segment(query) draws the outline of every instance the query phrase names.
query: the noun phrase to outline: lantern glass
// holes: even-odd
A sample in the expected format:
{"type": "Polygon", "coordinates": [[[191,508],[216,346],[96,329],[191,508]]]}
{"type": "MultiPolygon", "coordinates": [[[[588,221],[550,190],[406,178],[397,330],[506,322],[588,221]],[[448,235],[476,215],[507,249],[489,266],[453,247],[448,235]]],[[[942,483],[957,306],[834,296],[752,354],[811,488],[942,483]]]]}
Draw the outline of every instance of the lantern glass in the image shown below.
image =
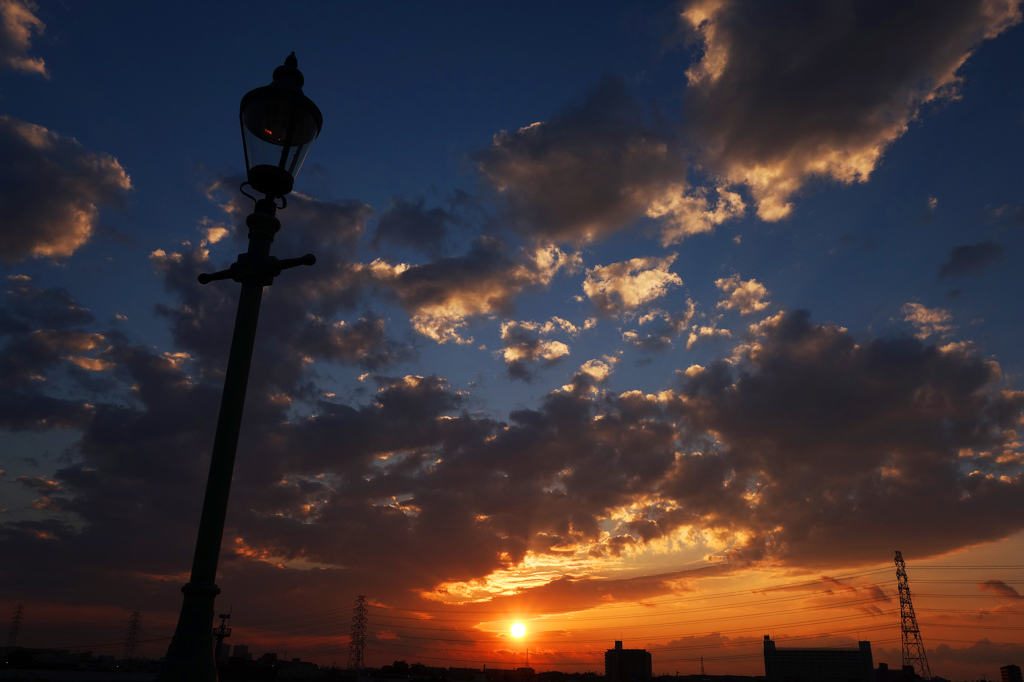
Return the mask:
{"type": "Polygon", "coordinates": [[[291,191],[296,176],[314,139],[318,136],[322,123],[322,117],[316,106],[299,91],[274,85],[253,90],[243,99],[240,116],[249,182],[256,191],[272,196],[283,196],[291,191]]]}

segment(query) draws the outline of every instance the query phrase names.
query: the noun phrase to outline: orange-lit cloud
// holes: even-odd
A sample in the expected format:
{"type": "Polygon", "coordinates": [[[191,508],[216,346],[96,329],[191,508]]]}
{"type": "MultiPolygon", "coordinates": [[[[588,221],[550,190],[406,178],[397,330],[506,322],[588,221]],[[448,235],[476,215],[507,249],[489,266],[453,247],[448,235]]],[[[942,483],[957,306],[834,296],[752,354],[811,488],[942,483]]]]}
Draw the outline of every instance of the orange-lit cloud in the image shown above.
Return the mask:
{"type": "Polygon", "coordinates": [[[410,314],[412,323],[416,331],[439,343],[453,342],[466,345],[474,340],[465,331],[472,317],[511,313],[514,296],[527,289],[544,289],[559,272],[577,268],[578,258],[552,246],[525,248],[511,254],[507,253],[502,243],[482,237],[463,256],[443,258],[424,265],[389,269],[382,267],[374,273],[379,284],[392,288],[410,314]]]}
{"type": "Polygon", "coordinates": [[[671,254],[662,258],[654,257],[642,257],[603,266],[596,266],[587,270],[583,288],[585,294],[602,314],[612,315],[633,312],[639,307],[664,296],[671,286],[682,286],[682,279],[676,274],[668,270],[676,258],[676,254],[671,254]]]}
{"type": "Polygon", "coordinates": [[[921,304],[912,302],[904,305],[901,310],[904,315],[904,320],[915,327],[915,336],[920,339],[925,339],[934,335],[943,338],[949,336],[956,328],[952,321],[952,315],[946,310],[939,308],[928,308],[921,304]]]}
{"type": "Polygon", "coordinates": [[[9,116],[0,116],[0,151],[7,160],[3,167],[13,176],[0,176],[0,201],[6,208],[8,219],[20,227],[16,230],[5,230],[0,237],[0,261],[17,262],[30,258],[66,258],[90,239],[95,228],[101,206],[119,204],[132,186],[130,179],[115,157],[86,151],[74,138],[65,137],[42,126],[20,121],[9,116]]]}
{"type": "Polygon", "coordinates": [[[688,2],[679,16],[692,39],[701,46],[701,58],[687,70],[687,120],[692,141],[704,150],[704,159],[729,183],[748,187],[762,220],[777,221],[793,211],[792,197],[813,177],[823,177],[846,184],[868,180],[889,144],[901,137],[926,104],[956,98],[961,82],[960,68],[980,43],[996,36],[1022,19],[1019,4],[1012,0],[922,6],[911,11],[893,6],[878,7],[850,1],[806,6],[802,12],[780,12],[775,6],[718,0],[688,2]],[[786,54],[784,69],[772,55],[786,54]]]}
{"type": "Polygon", "coordinates": [[[38,8],[32,0],[0,0],[0,64],[11,69],[50,78],[42,58],[28,56],[33,34],[40,35],[45,31],[45,25],[34,13],[38,8]]]}
{"type": "Polygon", "coordinates": [[[718,303],[718,307],[727,310],[735,310],[745,316],[765,309],[771,302],[763,300],[769,293],[764,285],[753,279],[742,282],[739,274],[735,274],[730,277],[716,280],[715,285],[728,297],[718,303]]]}

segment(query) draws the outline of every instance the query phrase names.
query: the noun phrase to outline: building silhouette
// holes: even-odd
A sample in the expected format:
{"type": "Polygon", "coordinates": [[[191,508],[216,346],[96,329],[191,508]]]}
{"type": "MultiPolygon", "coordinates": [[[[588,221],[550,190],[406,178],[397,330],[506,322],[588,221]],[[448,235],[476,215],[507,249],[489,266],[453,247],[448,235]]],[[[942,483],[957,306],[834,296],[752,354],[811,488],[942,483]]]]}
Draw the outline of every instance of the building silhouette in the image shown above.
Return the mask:
{"type": "Polygon", "coordinates": [[[1002,682],[1024,682],[1022,678],[1022,672],[1021,667],[1012,664],[1000,667],[1001,678],[1002,682]]]}
{"type": "Polygon", "coordinates": [[[605,655],[605,682],[648,682],[652,677],[652,655],[644,649],[622,649],[622,641],[615,641],[615,648],[606,650],[605,655]]]}
{"type": "Polygon", "coordinates": [[[875,678],[870,642],[860,641],[857,648],[777,648],[775,642],[766,634],[764,640],[764,652],[765,674],[768,682],[873,682],[875,678]]]}

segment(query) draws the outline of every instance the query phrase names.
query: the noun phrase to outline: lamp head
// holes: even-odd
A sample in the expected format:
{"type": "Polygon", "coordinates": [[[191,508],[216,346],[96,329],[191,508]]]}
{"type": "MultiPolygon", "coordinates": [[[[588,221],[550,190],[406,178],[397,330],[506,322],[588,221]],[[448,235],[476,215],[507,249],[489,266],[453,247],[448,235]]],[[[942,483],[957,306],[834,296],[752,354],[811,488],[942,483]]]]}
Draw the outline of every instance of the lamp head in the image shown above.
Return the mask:
{"type": "Polygon", "coordinates": [[[321,131],[323,119],[320,110],[301,90],[305,80],[297,65],[297,60],[293,51],[281,66],[274,70],[272,84],[249,91],[242,99],[240,106],[240,122],[249,184],[257,191],[271,197],[283,197],[291,191],[297,174],[313,142],[321,131]]]}

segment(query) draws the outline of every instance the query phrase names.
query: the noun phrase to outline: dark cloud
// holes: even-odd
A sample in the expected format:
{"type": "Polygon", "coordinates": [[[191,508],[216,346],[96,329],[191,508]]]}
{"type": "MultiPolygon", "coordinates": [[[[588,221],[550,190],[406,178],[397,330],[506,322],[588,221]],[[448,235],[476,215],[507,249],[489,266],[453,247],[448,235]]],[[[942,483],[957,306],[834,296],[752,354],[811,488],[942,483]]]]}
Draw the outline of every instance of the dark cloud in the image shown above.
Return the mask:
{"type": "MultiPolygon", "coordinates": [[[[385,320],[371,310],[356,318],[353,314],[374,278],[372,268],[353,261],[353,254],[373,210],[356,201],[328,202],[292,193],[286,208],[277,213],[283,225],[274,242],[274,255],[284,259],[312,252],[318,257],[315,266],[286,270],[264,294],[254,364],[265,371],[252,374],[257,387],[274,387],[274,391],[315,398],[318,393],[310,382],[309,358],[361,365],[374,370],[410,356],[409,344],[387,337],[385,320]]],[[[190,355],[198,376],[205,378],[219,374],[231,339],[238,286],[230,281],[198,285],[196,274],[227,268],[227,263],[214,264],[210,247],[186,245],[180,252],[155,251],[149,258],[155,269],[163,276],[165,288],[179,299],[176,305],[158,303],[157,312],[169,321],[176,347],[190,355]]],[[[235,224],[236,241],[248,239],[244,221],[251,207],[233,195],[224,205],[235,224]]],[[[233,185],[231,179],[216,182],[209,190],[212,196],[233,185]]],[[[238,249],[235,245],[226,244],[216,252],[228,254],[238,249]]]]}
{"type": "Polygon", "coordinates": [[[69,378],[79,389],[95,385],[89,374],[106,368],[106,363],[98,356],[109,340],[105,335],[78,328],[93,323],[93,315],[62,289],[38,289],[27,276],[13,275],[7,278],[9,286],[0,309],[0,337],[5,341],[0,348],[0,426],[16,431],[27,430],[39,431],[55,428],[69,428],[83,424],[91,418],[91,409],[84,401],[71,399],[64,395],[52,395],[46,382],[58,378],[69,378]]]}
{"type": "Polygon", "coordinates": [[[116,159],[108,155],[88,152],[75,140],[42,127],[6,116],[0,116],[0,154],[5,160],[0,176],[0,205],[5,206],[6,220],[19,227],[0,232],[0,260],[11,263],[35,257],[61,258],[69,256],[90,239],[95,228],[101,206],[119,204],[132,187],[129,177],[116,159]]]}
{"type": "Polygon", "coordinates": [[[973,244],[960,245],[953,248],[946,262],[942,264],[939,270],[938,279],[954,279],[979,272],[989,266],[1002,260],[1004,249],[997,243],[990,240],[973,244]]]}
{"type": "Polygon", "coordinates": [[[28,56],[33,35],[41,35],[45,30],[45,25],[35,14],[38,8],[36,4],[30,0],[3,0],[0,4],[0,65],[13,70],[36,74],[49,78],[49,74],[42,58],[28,56]]]}
{"type": "Polygon", "coordinates": [[[383,241],[417,249],[429,255],[435,256],[440,252],[448,232],[448,226],[459,221],[457,215],[441,207],[425,208],[425,199],[421,197],[412,201],[397,196],[379,218],[371,244],[376,248],[383,241]]]}
{"type": "MultiPolygon", "coordinates": [[[[670,540],[698,546],[713,538],[725,572],[761,558],[801,566],[876,562],[897,546],[918,557],[939,554],[1018,531],[1023,514],[1019,462],[1010,455],[1024,397],[999,390],[997,367],[961,350],[940,350],[913,339],[887,338],[858,343],[843,329],[812,324],[805,313],[790,313],[761,323],[734,361],[686,373],[677,391],[609,393],[594,372],[581,371],[567,386],[548,394],[535,409],[517,409],[504,423],[468,413],[469,399],[437,376],[375,376],[372,398],[363,405],[320,400],[307,415],[295,415],[264,378],[251,385],[225,537],[222,581],[237,595],[261,595],[254,609],[316,610],[325,597],[353,585],[371,594],[462,594],[496,571],[515,568],[530,552],[597,565],[670,540]]],[[[7,523],[0,539],[0,582],[16,592],[88,603],[92,595],[132,594],[133,608],[141,601],[174,610],[173,574],[188,565],[220,386],[214,373],[204,379],[189,357],[160,355],[115,339],[98,357],[112,364],[125,398],[97,403],[67,464],[49,478],[61,489],[46,489],[48,519],[7,523]],[[57,575],[70,560],[82,568],[71,580],[57,575]]],[[[611,584],[580,575],[522,593],[521,597],[580,609],[605,599],[609,584],[636,598],[678,592],[693,575],[679,574],[611,584]]],[[[885,597],[863,587],[831,580],[824,587],[873,599],[885,597]]]]}
{"type": "Polygon", "coordinates": [[[628,343],[648,353],[662,352],[672,347],[675,339],[688,328],[695,315],[695,305],[692,300],[688,300],[686,310],[671,312],[659,309],[650,311],[639,318],[640,328],[623,332],[623,340],[628,343]]]}
{"type": "Polygon", "coordinates": [[[585,242],[602,237],[643,217],[652,204],[682,195],[684,172],[682,158],[670,139],[646,126],[639,108],[621,83],[607,78],[582,101],[560,111],[551,121],[534,123],[514,131],[503,131],[495,135],[492,144],[472,157],[484,179],[498,192],[510,223],[524,234],[557,242],[585,242]]]}
{"type": "Polygon", "coordinates": [[[1016,589],[1002,581],[998,580],[988,580],[978,584],[981,591],[990,591],[1001,597],[1006,597],[1012,599],[1020,599],[1024,598],[1016,589]]]}
{"type": "Polygon", "coordinates": [[[999,391],[999,368],[959,348],[942,350],[908,338],[880,338],[861,345],[837,327],[811,325],[805,312],[775,317],[760,328],[764,335],[752,342],[739,365],[717,363],[683,381],[682,415],[696,433],[717,433],[717,442],[692,446],[721,452],[715,463],[704,458],[681,461],[676,495],[692,489],[693,476],[728,476],[710,487],[722,486],[716,500],[700,511],[718,516],[725,527],[743,526],[759,536],[755,549],[801,565],[828,564],[841,555],[846,562],[871,561],[898,545],[918,555],[931,555],[978,542],[979,523],[985,526],[984,539],[999,539],[1019,529],[1006,510],[1015,509],[1022,482],[1015,457],[997,465],[991,454],[1013,446],[1006,438],[1021,409],[1021,396],[999,391]],[[900,517],[898,528],[885,520],[900,517]]]}
{"type": "Polygon", "coordinates": [[[33,286],[31,278],[23,275],[8,275],[7,280],[8,288],[5,293],[4,304],[0,309],[0,335],[31,332],[40,329],[64,329],[88,325],[95,321],[92,313],[79,304],[66,289],[58,288],[40,289],[33,286]]]}
{"type": "Polygon", "coordinates": [[[54,493],[60,490],[60,486],[57,482],[41,476],[37,477],[20,476],[13,480],[23,487],[36,493],[44,495],[54,493]]]}
{"type": "Polygon", "coordinates": [[[933,651],[928,654],[930,661],[937,663],[964,663],[971,664],[975,668],[979,665],[989,667],[1005,665],[1007,661],[1016,661],[1024,659],[1024,645],[1012,643],[995,643],[986,638],[966,647],[955,649],[946,644],[939,644],[933,651]]]}
{"type": "Polygon", "coordinates": [[[846,183],[866,180],[889,144],[901,136],[927,103],[954,97],[960,83],[959,68],[978,45],[1021,20],[1018,3],[1010,1],[867,3],[851,0],[823,3],[809,0],[763,3],[726,0],[719,2],[689,2],[681,15],[701,53],[687,74],[686,122],[691,141],[705,150],[704,161],[729,182],[748,185],[764,220],[777,220],[791,212],[791,198],[811,176],[823,176],[846,183]]]}

